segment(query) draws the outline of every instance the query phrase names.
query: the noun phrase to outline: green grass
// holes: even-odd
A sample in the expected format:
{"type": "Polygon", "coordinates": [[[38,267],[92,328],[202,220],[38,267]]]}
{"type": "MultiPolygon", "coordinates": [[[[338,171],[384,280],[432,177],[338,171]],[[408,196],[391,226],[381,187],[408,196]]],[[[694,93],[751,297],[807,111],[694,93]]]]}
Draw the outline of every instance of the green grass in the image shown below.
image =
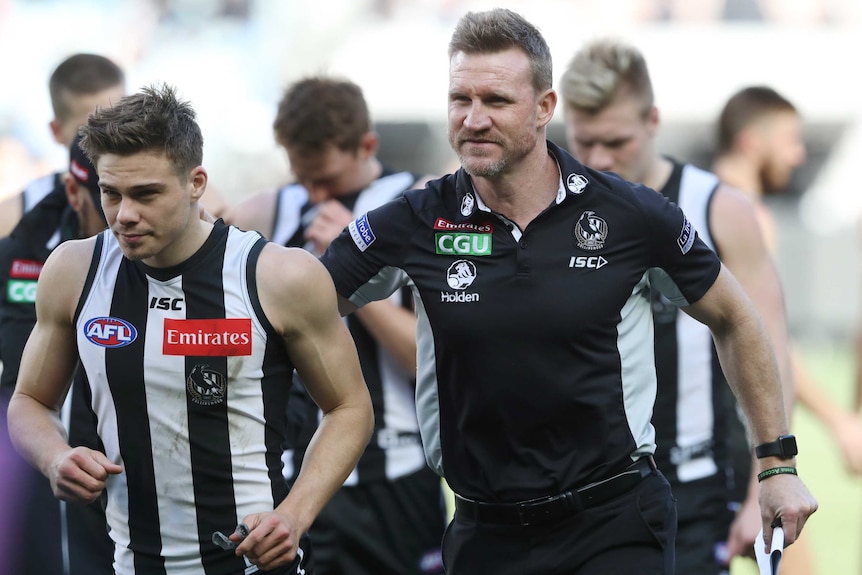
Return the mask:
{"type": "MultiPolygon", "coordinates": [[[[850,574],[862,574],[862,478],[850,476],[844,469],[840,454],[827,428],[803,407],[797,406],[794,413],[794,431],[797,436],[800,453],[797,460],[800,475],[818,500],[819,510],[806,524],[803,538],[807,539],[817,574],[845,573],[850,574]]],[[[851,403],[855,365],[850,346],[824,343],[801,343],[800,347],[804,360],[818,384],[835,402],[849,407],[851,403]]],[[[748,575],[758,573],[753,561],[737,560],[733,564],[732,575],[748,575]]]]}

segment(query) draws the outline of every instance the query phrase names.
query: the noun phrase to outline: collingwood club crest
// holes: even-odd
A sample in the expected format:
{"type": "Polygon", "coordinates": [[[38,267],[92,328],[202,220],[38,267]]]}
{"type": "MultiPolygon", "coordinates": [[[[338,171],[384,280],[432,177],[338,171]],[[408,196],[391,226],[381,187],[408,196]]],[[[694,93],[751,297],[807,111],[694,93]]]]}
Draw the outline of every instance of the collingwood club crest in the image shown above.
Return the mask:
{"type": "Polygon", "coordinates": [[[578,247],[585,250],[592,251],[603,248],[608,234],[608,224],[591,209],[582,213],[574,229],[574,234],[576,238],[578,247]]]}
{"type": "Polygon", "coordinates": [[[211,369],[208,365],[196,364],[189,375],[186,382],[187,392],[194,403],[206,406],[219,404],[224,402],[226,397],[226,378],[220,373],[211,369]]]}

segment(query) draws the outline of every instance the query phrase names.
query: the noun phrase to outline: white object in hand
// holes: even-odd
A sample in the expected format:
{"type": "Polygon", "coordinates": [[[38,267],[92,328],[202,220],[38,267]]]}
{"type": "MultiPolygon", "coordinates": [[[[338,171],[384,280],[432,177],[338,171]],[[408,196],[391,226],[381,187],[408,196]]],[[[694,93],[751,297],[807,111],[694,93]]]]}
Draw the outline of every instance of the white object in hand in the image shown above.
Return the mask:
{"type": "Polygon", "coordinates": [[[760,575],[777,575],[779,566],[783,552],[784,544],[784,532],[782,527],[774,527],[772,535],[771,548],[769,553],[766,552],[763,530],[761,530],[757,536],[754,545],[756,559],[759,569],[760,575]]]}

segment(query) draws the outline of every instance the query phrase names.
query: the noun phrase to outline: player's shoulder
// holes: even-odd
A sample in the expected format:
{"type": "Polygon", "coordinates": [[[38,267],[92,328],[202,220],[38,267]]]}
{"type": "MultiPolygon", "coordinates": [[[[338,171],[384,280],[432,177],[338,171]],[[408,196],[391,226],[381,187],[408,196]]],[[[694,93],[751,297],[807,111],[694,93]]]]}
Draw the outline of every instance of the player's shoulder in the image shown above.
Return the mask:
{"type": "Polygon", "coordinates": [[[75,307],[87,278],[99,236],[94,236],[89,238],[76,240],[68,240],[58,245],[49,255],[40,272],[37,296],[37,303],[39,298],[50,301],[56,300],[54,305],[71,310],[75,307]]]}
{"type": "Polygon", "coordinates": [[[73,239],[62,242],[51,252],[46,261],[46,268],[49,264],[52,268],[70,271],[81,268],[86,272],[89,268],[94,252],[100,236],[96,235],[88,238],[80,239],[73,239]]]}
{"type": "Polygon", "coordinates": [[[265,315],[278,331],[283,332],[301,316],[314,315],[328,307],[334,312],[336,305],[335,289],[330,274],[318,258],[304,249],[295,247],[287,247],[267,241],[261,252],[256,269],[258,292],[265,315]]]}
{"type": "Polygon", "coordinates": [[[267,240],[260,254],[257,270],[259,285],[262,278],[265,282],[280,283],[290,285],[302,286],[318,278],[321,273],[326,273],[325,269],[317,257],[304,249],[296,247],[286,247],[267,240]]]}
{"type": "Polygon", "coordinates": [[[745,218],[756,217],[757,213],[757,206],[753,199],[743,191],[738,188],[734,187],[722,182],[718,184],[713,196],[712,210],[717,217],[732,219],[738,222],[735,218],[745,218]]]}
{"type": "Polygon", "coordinates": [[[256,192],[236,203],[225,208],[223,212],[222,218],[226,223],[244,230],[256,230],[267,237],[271,232],[272,222],[278,201],[279,191],[270,189],[256,192]]]}

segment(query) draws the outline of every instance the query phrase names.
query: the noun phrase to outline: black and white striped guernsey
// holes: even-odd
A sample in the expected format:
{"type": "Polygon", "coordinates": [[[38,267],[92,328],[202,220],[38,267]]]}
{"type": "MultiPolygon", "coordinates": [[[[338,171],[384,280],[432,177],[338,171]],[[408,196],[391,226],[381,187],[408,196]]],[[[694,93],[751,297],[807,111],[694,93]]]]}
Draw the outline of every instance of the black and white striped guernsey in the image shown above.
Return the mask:
{"type": "MultiPolygon", "coordinates": [[[[385,351],[357,318],[352,315],[344,318],[356,344],[364,379],[369,389],[375,416],[375,429],[373,437],[357,465],[345,482],[347,486],[383,480],[393,480],[417,472],[426,465],[421,443],[415,405],[415,374],[406,372],[389,353],[385,351]]],[[[316,212],[316,205],[309,202],[307,190],[299,184],[292,184],[279,189],[272,239],[276,243],[293,247],[305,247],[304,232],[316,212]]],[[[409,172],[385,172],[360,192],[336,198],[358,216],[398,196],[417,182],[417,175],[409,172]]],[[[300,393],[291,398],[291,414],[303,409],[304,426],[298,431],[296,440],[285,453],[285,476],[292,480],[298,471],[308,442],[317,426],[321,413],[306,394],[300,393]]],[[[410,308],[411,297],[409,289],[397,290],[390,298],[395,304],[410,308]]]]}
{"type": "MultiPolygon", "coordinates": [[[[721,370],[709,328],[685,314],[653,288],[651,295],[655,328],[655,350],[658,390],[653,420],[656,431],[656,461],[671,482],[688,482],[719,474],[724,475],[729,464],[728,441],[729,426],[742,426],[735,412],[735,400],[721,370]]],[[[674,162],[672,174],[660,193],[680,206],[702,239],[711,249],[716,250],[709,223],[709,212],[713,195],[719,184],[718,176],[691,165],[674,162]]]]}
{"type": "Polygon", "coordinates": [[[119,575],[138,574],[219,575],[256,572],[256,567],[211,543],[213,531],[231,532],[246,514],[271,510],[287,496],[281,461],[289,380],[293,369],[280,339],[264,315],[258,298],[255,271],[258,257],[266,242],[258,233],[241,231],[218,222],[202,247],[183,264],[159,270],[125,258],[109,230],[97,236],[96,250],[74,320],[81,361],[93,388],[93,405],[107,458],[123,466],[124,472],[109,479],[107,516],[115,546],[115,569],[119,575]]]}

